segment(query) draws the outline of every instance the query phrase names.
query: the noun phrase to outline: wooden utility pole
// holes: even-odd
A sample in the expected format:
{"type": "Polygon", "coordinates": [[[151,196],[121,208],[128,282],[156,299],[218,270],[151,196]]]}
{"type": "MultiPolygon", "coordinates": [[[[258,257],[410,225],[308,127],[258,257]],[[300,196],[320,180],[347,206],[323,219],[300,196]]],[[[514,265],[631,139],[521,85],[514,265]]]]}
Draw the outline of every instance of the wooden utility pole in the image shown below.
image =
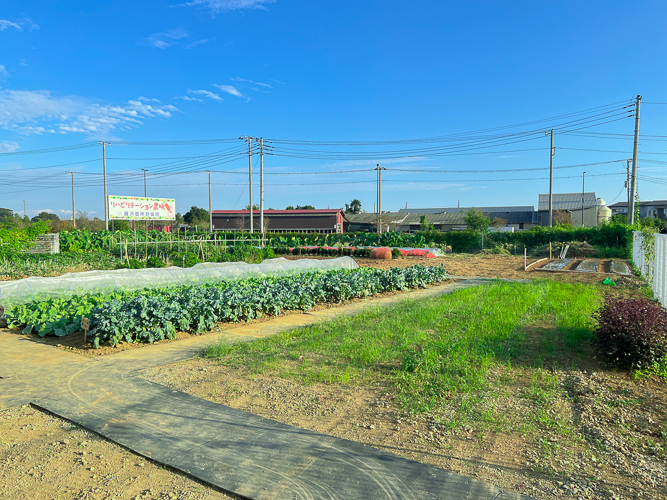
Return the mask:
{"type": "Polygon", "coordinates": [[[71,180],[72,202],[72,210],[73,216],[72,214],[73,229],[76,229],[75,210],[75,201],[74,180],[74,173],[72,172],[66,172],[66,173],[71,175],[71,180]]]}
{"type": "Polygon", "coordinates": [[[631,200],[631,188],[630,171],[630,167],[631,161],[629,158],[626,163],[626,186],[627,190],[628,212],[628,222],[630,221],[629,216],[631,200]]]}
{"type": "Polygon", "coordinates": [[[104,195],[104,203],[105,225],[105,230],[109,230],[109,218],[108,201],[107,184],[106,161],[106,148],[107,142],[101,141],[103,152],[103,173],[104,195]]]}
{"type": "Polygon", "coordinates": [[[549,226],[552,227],[553,225],[553,158],[555,154],[553,143],[553,134],[554,130],[552,129],[544,134],[550,134],[550,172],[549,195],[549,226]]]}
{"type": "Polygon", "coordinates": [[[582,175],[582,213],[581,224],[583,228],[584,226],[584,215],[585,207],[584,203],[585,197],[585,176],[586,172],[584,171],[582,175]]]}
{"type": "Polygon", "coordinates": [[[377,164],[376,170],[377,172],[377,233],[382,235],[381,218],[382,211],[381,206],[381,171],[387,169],[377,164]]]}
{"type": "Polygon", "coordinates": [[[211,173],[208,169],[206,171],[208,175],[208,180],[209,202],[209,231],[213,231],[212,207],[212,201],[211,180],[211,173]]]}
{"type": "Polygon", "coordinates": [[[630,201],[628,221],[630,225],[634,224],[636,188],[637,167],[638,153],[639,119],[640,121],[640,105],[642,97],[641,95],[637,95],[636,99],[635,114],[635,121],[634,140],[632,164],[631,191],[631,197],[630,201]]]}
{"type": "Polygon", "coordinates": [[[253,212],[253,206],[252,183],[252,138],[249,136],[240,137],[241,140],[246,140],[248,143],[249,172],[249,202],[250,200],[249,209],[250,233],[254,233],[253,212]]]}
{"type": "MultiPolygon", "coordinates": [[[[148,197],[147,196],[147,193],[146,176],[147,169],[140,169],[143,171],[144,185],[144,198],[148,197]]],[[[147,224],[148,220],[145,220],[145,231],[147,231],[147,224]]]]}
{"type": "Polygon", "coordinates": [[[263,179],[264,181],[263,162],[264,142],[263,138],[260,138],[260,232],[262,236],[262,240],[263,242],[264,228],[264,186],[263,179]]]}

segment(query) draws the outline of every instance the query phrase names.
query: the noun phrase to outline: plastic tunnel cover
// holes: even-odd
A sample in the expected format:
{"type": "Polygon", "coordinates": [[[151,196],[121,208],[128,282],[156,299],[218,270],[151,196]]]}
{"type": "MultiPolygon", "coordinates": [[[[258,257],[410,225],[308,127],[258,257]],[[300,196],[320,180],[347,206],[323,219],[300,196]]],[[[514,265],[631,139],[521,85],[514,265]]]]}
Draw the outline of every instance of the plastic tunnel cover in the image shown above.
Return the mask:
{"type": "Polygon", "coordinates": [[[142,269],[136,270],[122,269],[110,271],[89,271],[77,273],[67,273],[58,277],[32,277],[14,281],[0,282],[0,304],[10,303],[20,303],[94,293],[109,292],[116,290],[131,290],[179,285],[197,285],[201,283],[256,277],[265,277],[291,275],[323,270],[352,269],[360,267],[350,256],[331,259],[318,260],[312,259],[303,259],[292,261],[282,258],[268,259],[259,264],[235,263],[201,263],[185,269],[176,266],[160,269],[142,269]]]}

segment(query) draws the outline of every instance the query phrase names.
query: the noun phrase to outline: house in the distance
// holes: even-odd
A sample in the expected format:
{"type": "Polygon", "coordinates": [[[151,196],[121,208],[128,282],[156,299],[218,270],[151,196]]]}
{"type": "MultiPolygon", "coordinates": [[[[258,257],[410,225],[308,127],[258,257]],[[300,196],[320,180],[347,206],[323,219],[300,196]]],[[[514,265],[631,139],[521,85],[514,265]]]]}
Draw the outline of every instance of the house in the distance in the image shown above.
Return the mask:
{"type": "MultiPolygon", "coordinates": [[[[639,204],[639,214],[640,218],[658,218],[663,220],[667,220],[667,200],[654,200],[652,201],[641,201],[639,204]]],[[[609,206],[613,215],[628,215],[628,201],[614,203],[609,206]]]]}
{"type": "MultiPolygon", "coordinates": [[[[317,209],[307,210],[264,210],[265,231],[273,233],[297,232],[308,233],[343,233],[343,209],[317,209]]],[[[214,210],[212,214],[213,224],[213,230],[220,231],[231,231],[248,232],[250,228],[250,210],[214,210]]],[[[253,210],[253,225],[255,233],[260,231],[260,210],[253,210]]]]}

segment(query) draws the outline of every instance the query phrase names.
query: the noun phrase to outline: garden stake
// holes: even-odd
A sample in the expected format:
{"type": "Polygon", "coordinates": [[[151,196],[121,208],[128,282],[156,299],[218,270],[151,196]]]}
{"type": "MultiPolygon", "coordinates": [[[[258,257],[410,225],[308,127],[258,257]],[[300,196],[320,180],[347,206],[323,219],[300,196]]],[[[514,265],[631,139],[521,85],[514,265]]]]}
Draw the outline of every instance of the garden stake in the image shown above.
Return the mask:
{"type": "Polygon", "coordinates": [[[81,328],[82,328],[84,332],[83,343],[85,345],[87,341],[87,334],[90,328],[90,319],[84,316],[81,320],[81,328]]]}

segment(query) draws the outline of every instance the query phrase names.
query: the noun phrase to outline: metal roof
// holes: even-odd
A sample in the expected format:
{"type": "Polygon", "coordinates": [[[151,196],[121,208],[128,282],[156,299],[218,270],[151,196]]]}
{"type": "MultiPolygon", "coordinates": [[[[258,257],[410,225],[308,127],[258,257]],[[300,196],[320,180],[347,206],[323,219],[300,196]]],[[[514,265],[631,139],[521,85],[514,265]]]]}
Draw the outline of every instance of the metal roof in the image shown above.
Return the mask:
{"type": "Polygon", "coordinates": [[[499,206],[501,207],[455,207],[433,208],[407,208],[398,210],[400,213],[423,214],[454,213],[458,213],[469,210],[473,208],[480,210],[485,213],[490,212],[522,212],[535,211],[534,206],[499,206]]]}
{"type": "MultiPolygon", "coordinates": [[[[342,209],[302,209],[298,210],[264,210],[264,215],[275,215],[279,214],[296,215],[315,215],[336,214],[342,211],[342,209]]],[[[249,215],[249,210],[213,210],[213,215],[249,215]]],[[[252,214],[260,214],[260,210],[254,209],[252,214]]]]}
{"type": "MultiPolygon", "coordinates": [[[[346,220],[350,223],[357,224],[377,224],[377,213],[363,213],[357,214],[345,213],[344,215],[346,220]]],[[[382,220],[384,224],[399,223],[405,218],[406,214],[402,214],[395,212],[382,212],[382,220]]]]}
{"type": "MultiPolygon", "coordinates": [[[[408,214],[400,225],[411,225],[420,224],[421,216],[426,215],[426,223],[441,224],[458,224],[465,225],[465,213],[460,212],[456,213],[449,213],[445,212],[436,214],[408,214]]],[[[493,221],[496,218],[504,219],[508,224],[533,223],[537,223],[537,213],[534,211],[523,211],[521,212],[485,212],[485,215],[493,221]]]]}
{"type": "MultiPolygon", "coordinates": [[[[654,200],[652,201],[642,201],[640,202],[640,206],[652,206],[667,205],[667,200],[654,200]]],[[[618,202],[608,206],[610,207],[608,208],[620,208],[624,207],[625,209],[628,205],[627,201],[624,202],[618,202]]]]}
{"type": "MultiPolygon", "coordinates": [[[[553,193],[553,209],[561,209],[566,210],[581,209],[582,203],[582,192],[577,193],[553,193]]],[[[549,194],[539,194],[538,209],[540,211],[549,211],[549,194]]],[[[586,208],[597,205],[597,198],[594,192],[586,192],[584,196],[584,205],[586,208]]]]}

